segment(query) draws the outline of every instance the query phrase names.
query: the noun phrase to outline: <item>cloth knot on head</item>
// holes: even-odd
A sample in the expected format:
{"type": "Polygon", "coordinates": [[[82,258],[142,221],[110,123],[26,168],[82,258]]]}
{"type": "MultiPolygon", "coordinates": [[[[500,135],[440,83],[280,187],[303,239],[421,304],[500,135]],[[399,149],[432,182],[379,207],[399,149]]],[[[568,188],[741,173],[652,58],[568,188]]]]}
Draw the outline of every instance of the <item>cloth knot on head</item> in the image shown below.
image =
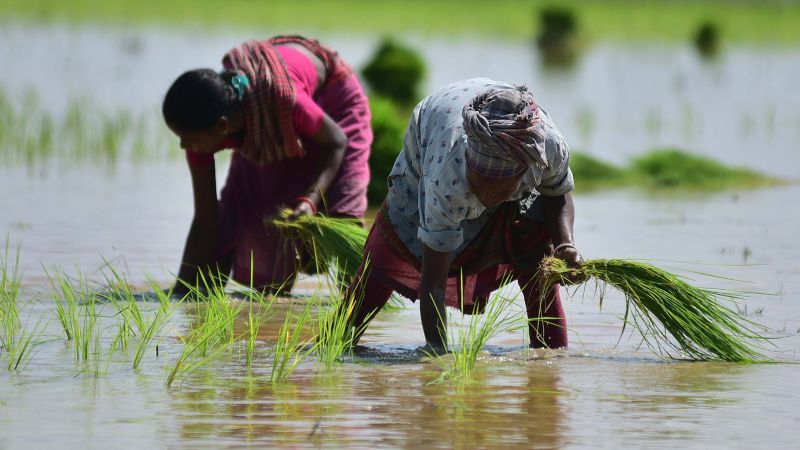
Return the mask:
{"type": "Polygon", "coordinates": [[[513,88],[501,89],[493,89],[478,95],[465,105],[462,111],[463,124],[467,139],[467,161],[471,169],[485,177],[502,178],[518,176],[533,165],[548,167],[545,151],[544,135],[541,125],[540,109],[531,92],[524,86],[517,86],[513,88]]]}

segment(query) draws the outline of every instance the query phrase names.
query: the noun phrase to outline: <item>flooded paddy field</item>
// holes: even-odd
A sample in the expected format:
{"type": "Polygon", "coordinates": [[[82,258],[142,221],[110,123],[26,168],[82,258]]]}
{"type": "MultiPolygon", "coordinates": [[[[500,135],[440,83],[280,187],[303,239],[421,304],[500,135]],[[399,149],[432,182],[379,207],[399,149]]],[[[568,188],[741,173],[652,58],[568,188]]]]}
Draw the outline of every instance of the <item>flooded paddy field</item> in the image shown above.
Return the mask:
{"type": "MultiPolygon", "coordinates": [[[[30,331],[41,316],[39,342],[22,368],[0,371],[0,448],[219,448],[223,447],[474,448],[739,448],[796,446],[800,393],[800,239],[799,185],[791,184],[755,190],[655,194],[630,188],[576,194],[576,240],[586,258],[637,258],[685,275],[700,286],[749,292],[736,308],[740,314],[765,326],[774,346],[764,352],[781,363],[753,365],[660,360],[632,329],[621,335],[624,298],[608,291],[600,308],[594,288],[570,289],[565,304],[570,332],[570,349],[546,352],[526,350],[523,332],[502,333],[491,340],[467,386],[434,383],[442,372],[440,363],[415,351],[424,343],[417,307],[408,302],[403,310],[380,312],[355,351],[330,368],[311,354],[283,382],[270,383],[277,332],[289,308],[296,312],[326,285],[320,277],[301,278],[292,298],[278,299],[271,316],[263,320],[248,367],[246,343],[240,340],[207,362],[166,383],[183,350],[182,340],[197,322],[202,306],[178,304],[134,370],[135,337],[127,350],[112,351],[119,324],[113,305],[99,302],[93,356],[77,361],[74,341],[65,339],[48,277],[56,266],[72,277],[79,272],[99,284],[107,262],[123,271],[138,290],[147,290],[147,275],[166,287],[177,268],[192,210],[189,174],[172,139],[158,128],[160,98],[174,76],[187,68],[215,64],[225,49],[257,32],[173,32],[9,25],[0,30],[0,60],[5,66],[0,82],[10,102],[21,107],[30,91],[58,123],[76,99],[99,119],[127,110],[131,117],[153,117],[147,143],[165,146],[138,160],[123,152],[112,164],[89,157],[77,164],[62,164],[50,154],[36,155],[31,162],[5,159],[0,171],[0,232],[9,236],[11,261],[19,242],[21,287],[17,300],[21,321],[30,331]]],[[[684,47],[599,44],[569,72],[554,73],[541,67],[528,45],[408,38],[428,59],[427,91],[456,78],[481,75],[530,84],[573,147],[615,163],[665,145],[792,180],[800,178],[800,97],[790,80],[800,67],[800,49],[733,47],[715,64],[704,63],[684,47]],[[452,64],[435,63],[451,52],[475,55],[452,64]]],[[[323,36],[358,68],[372,49],[372,42],[345,36],[323,36]]],[[[246,331],[250,302],[232,302],[243,309],[232,325],[237,337],[246,331]]],[[[159,302],[140,302],[146,317],[153,318],[159,302]]],[[[453,313],[450,328],[458,330],[462,316],[453,313]]],[[[224,160],[218,162],[220,187],[226,173],[224,160]]]]}

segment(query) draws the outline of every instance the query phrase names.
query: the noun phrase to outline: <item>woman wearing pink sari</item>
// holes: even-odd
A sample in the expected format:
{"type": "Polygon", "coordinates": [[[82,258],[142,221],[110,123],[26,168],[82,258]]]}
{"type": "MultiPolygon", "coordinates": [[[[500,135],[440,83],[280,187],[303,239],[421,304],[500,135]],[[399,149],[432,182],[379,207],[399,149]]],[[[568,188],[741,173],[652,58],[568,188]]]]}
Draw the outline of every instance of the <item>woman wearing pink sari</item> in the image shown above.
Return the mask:
{"type": "Polygon", "coordinates": [[[333,216],[362,218],[367,207],[366,192],[369,181],[368,161],[372,139],[368,101],[356,76],[335,52],[314,41],[297,36],[285,36],[262,41],[251,41],[233,49],[223,57],[223,70],[198,69],[184,73],[172,85],[165,96],[163,114],[167,125],[180,139],[191,173],[194,197],[194,216],[187,239],[175,291],[183,295],[189,286],[197,285],[199,275],[218,274],[263,290],[290,289],[298,271],[298,246],[281,238],[277,230],[264,225],[265,218],[275,215],[282,206],[291,207],[295,216],[320,212],[333,216]],[[228,175],[219,199],[217,193],[213,155],[221,149],[234,149],[228,175]]]}

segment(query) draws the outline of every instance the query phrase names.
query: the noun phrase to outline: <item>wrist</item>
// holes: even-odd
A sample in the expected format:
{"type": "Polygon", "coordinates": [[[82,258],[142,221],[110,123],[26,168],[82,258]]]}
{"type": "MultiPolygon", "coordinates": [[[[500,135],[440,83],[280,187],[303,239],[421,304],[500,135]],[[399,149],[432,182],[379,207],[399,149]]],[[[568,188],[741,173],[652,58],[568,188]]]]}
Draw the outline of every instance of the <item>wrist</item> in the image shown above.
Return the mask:
{"type": "Polygon", "coordinates": [[[317,214],[318,211],[317,208],[316,202],[312,197],[303,195],[305,196],[300,196],[295,199],[297,200],[295,200],[297,204],[302,203],[306,203],[311,208],[312,212],[312,214],[317,214]]]}
{"type": "Polygon", "coordinates": [[[554,253],[557,252],[562,249],[568,248],[572,248],[576,250],[577,251],[578,250],[575,244],[571,241],[566,241],[564,242],[559,244],[554,247],[554,253]]]}

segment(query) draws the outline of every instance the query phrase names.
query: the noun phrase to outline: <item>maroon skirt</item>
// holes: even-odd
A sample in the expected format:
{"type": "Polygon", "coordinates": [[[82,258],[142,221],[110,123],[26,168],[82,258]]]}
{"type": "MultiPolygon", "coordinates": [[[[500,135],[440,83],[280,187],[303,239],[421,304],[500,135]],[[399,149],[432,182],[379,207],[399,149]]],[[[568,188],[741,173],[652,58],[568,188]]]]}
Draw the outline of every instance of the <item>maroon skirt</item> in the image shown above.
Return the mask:
{"type": "MultiPolygon", "coordinates": [[[[509,202],[500,206],[486,225],[478,234],[451,263],[446,290],[446,302],[448,306],[462,308],[465,313],[481,312],[490,294],[506,283],[517,280],[534,276],[542,258],[552,250],[550,236],[544,224],[520,215],[517,202],[509,202]]],[[[421,261],[410,252],[397,235],[388,219],[388,211],[384,202],[377,216],[365,246],[365,254],[369,260],[369,276],[374,277],[384,285],[410,299],[416,299],[420,281],[421,261]]]]}

